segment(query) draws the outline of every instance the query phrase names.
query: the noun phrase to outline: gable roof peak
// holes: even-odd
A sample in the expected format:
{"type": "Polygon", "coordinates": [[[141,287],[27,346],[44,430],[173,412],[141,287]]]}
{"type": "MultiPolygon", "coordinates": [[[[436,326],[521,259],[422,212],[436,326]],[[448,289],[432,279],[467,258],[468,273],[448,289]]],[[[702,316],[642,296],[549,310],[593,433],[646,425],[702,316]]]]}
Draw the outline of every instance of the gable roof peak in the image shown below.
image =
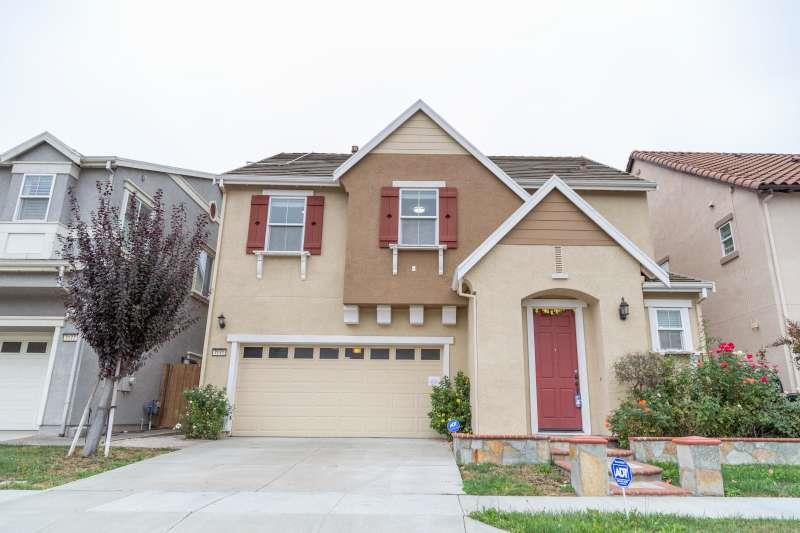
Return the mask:
{"type": "Polygon", "coordinates": [[[46,143],[61,153],[76,165],[80,165],[83,156],[77,151],[59,139],[48,131],[45,131],[29,139],[0,155],[0,162],[7,162],[40,144],[46,143]]]}
{"type": "Polygon", "coordinates": [[[451,289],[457,290],[465,275],[486,255],[529,213],[549,194],[554,190],[559,191],[603,230],[649,272],[666,286],[670,287],[670,281],[668,273],[634,243],[623,234],[557,175],[553,174],[550,178],[513,213],[482,243],[455,268],[451,289]]]}
{"type": "Polygon", "coordinates": [[[521,185],[514,180],[496,164],[482,153],[427,104],[422,99],[418,99],[385,128],[339,166],[334,172],[334,179],[338,181],[342,176],[417,112],[422,112],[462,147],[523,200],[525,200],[530,196],[521,185]]]}

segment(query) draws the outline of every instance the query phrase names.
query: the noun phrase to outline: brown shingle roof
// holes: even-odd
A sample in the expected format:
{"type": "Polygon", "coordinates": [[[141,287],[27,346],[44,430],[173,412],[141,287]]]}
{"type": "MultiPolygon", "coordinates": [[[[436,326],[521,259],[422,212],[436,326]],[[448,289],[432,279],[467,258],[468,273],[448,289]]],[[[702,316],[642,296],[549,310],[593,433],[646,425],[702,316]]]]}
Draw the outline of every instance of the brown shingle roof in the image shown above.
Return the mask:
{"type": "Polygon", "coordinates": [[[790,190],[800,190],[800,154],[717,153],[711,152],[675,152],[653,151],[633,151],[630,156],[627,171],[632,171],[633,160],[640,160],[670,169],[694,175],[713,179],[751,189],[790,190]]]}
{"type": "MultiPolygon", "coordinates": [[[[495,156],[488,157],[513,179],[525,186],[527,180],[540,180],[550,178],[554,173],[565,179],[628,179],[632,181],[644,181],[620,170],[602,164],[584,157],[495,156]]],[[[280,153],[257,162],[251,163],[226,173],[237,174],[276,176],[306,176],[331,177],[337,167],[349,158],[351,154],[319,153],[280,153]]]]}

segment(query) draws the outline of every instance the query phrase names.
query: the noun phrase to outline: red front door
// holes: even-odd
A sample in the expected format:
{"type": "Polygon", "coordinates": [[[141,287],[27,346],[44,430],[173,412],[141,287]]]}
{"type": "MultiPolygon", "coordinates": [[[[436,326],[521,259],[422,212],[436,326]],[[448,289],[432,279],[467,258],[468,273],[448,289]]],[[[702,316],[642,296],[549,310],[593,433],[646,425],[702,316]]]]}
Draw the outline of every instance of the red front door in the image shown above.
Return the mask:
{"type": "Polygon", "coordinates": [[[557,315],[546,315],[534,313],[533,328],[535,355],[535,373],[539,430],[559,430],[580,431],[582,427],[580,408],[576,407],[576,395],[579,391],[578,382],[578,360],[577,356],[575,314],[573,310],[567,310],[557,315]]]}

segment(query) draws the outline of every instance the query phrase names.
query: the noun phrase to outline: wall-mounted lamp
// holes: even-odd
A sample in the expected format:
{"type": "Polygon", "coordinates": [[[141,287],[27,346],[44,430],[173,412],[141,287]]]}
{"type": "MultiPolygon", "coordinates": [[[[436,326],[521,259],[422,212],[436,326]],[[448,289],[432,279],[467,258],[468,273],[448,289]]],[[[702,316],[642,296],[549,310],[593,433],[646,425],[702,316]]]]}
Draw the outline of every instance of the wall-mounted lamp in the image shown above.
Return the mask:
{"type": "Polygon", "coordinates": [[[219,327],[220,329],[224,329],[226,325],[226,319],[224,315],[225,314],[220,314],[217,318],[219,327]]]}
{"type": "Polygon", "coordinates": [[[625,300],[623,296],[619,305],[619,315],[620,319],[624,321],[628,318],[629,314],[629,305],[625,300]]]}

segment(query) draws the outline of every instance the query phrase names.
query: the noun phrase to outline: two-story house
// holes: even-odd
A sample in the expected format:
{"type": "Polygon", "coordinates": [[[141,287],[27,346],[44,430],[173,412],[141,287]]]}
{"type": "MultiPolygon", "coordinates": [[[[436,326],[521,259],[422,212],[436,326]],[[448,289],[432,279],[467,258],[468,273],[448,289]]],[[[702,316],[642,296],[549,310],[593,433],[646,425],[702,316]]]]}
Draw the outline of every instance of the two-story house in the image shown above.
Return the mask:
{"type": "Polygon", "coordinates": [[[774,341],[785,334],[786,319],[800,320],[800,165],[800,154],[713,153],[634,151],[630,156],[627,170],[636,176],[657,182],[660,190],[651,197],[651,223],[659,261],[675,271],[689,271],[717,282],[719,291],[702,306],[710,335],[723,338],[751,351],[766,347],[769,361],[778,365],[784,389],[791,393],[800,390],[800,375],[788,347],[771,347],[774,341]]]}
{"type": "Polygon", "coordinates": [[[211,268],[217,236],[216,208],[221,196],[211,174],[110,156],[84,156],[49,133],[43,133],[0,155],[0,429],[35,430],[64,433],[68,427],[77,424],[88,396],[97,378],[97,359],[65,315],[60,278],[69,274],[59,256],[60,246],[58,236],[64,234],[71,215],[67,191],[72,188],[86,217],[97,204],[96,182],[102,180],[113,180],[115,205],[121,206],[121,225],[128,224],[125,207],[134,193],[138,217],[151,212],[153,194],[162,189],[166,206],[183,202],[191,220],[200,213],[210,214],[208,247],[200,256],[190,309],[199,319],[198,323],[153,354],[132,380],[124,380],[118,400],[116,425],[141,424],[144,402],[158,399],[162,373],[161,363],[176,363],[194,358],[200,360],[207,311],[211,268]]]}
{"type": "Polygon", "coordinates": [[[620,393],[611,364],[625,353],[650,350],[692,352],[698,343],[699,302],[714,285],[710,283],[667,274],[652,258],[647,196],[656,184],[581,157],[485,156],[424,102],[417,101],[367,143],[351,153],[281,153],[219,176],[223,215],[201,382],[226,387],[234,412],[228,426],[233,435],[356,436],[421,437],[435,435],[429,427],[430,390],[442,376],[462,371],[470,377],[473,430],[480,433],[524,434],[540,432],[605,433],[604,418],[619,401],[620,393]]]}

